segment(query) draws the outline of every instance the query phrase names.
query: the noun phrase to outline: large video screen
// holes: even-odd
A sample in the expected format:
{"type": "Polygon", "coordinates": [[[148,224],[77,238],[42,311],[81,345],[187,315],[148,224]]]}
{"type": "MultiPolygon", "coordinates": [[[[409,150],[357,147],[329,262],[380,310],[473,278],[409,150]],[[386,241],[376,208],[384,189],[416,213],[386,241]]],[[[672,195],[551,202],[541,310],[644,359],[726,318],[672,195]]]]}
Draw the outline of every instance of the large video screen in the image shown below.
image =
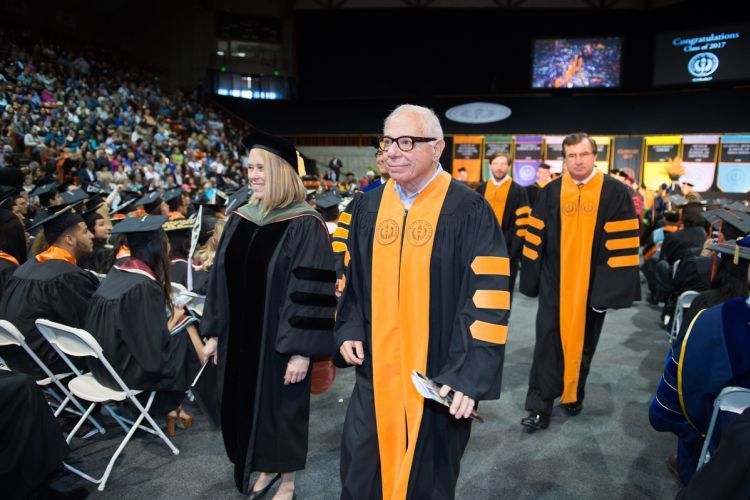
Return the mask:
{"type": "Polygon", "coordinates": [[[730,26],[694,29],[657,35],[655,41],[654,85],[702,84],[706,82],[714,82],[750,79],[750,24],[730,26]]]}
{"type": "Polygon", "coordinates": [[[622,42],[620,37],[604,38],[546,39],[534,40],[534,55],[532,77],[532,88],[615,88],[620,86],[622,42]]]}

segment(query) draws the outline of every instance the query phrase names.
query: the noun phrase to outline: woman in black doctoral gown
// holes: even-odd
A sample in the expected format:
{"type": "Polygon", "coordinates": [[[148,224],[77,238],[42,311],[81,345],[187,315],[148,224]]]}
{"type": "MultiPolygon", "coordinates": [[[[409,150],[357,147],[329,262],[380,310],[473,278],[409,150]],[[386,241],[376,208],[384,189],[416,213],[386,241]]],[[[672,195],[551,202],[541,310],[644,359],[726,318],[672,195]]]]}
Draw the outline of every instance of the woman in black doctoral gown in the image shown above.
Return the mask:
{"type": "Polygon", "coordinates": [[[280,500],[294,496],[294,471],[304,469],[307,451],[310,387],[311,357],[331,354],[334,346],[332,332],[336,302],[334,260],[326,226],[320,215],[305,202],[306,192],[299,176],[301,159],[288,141],[256,131],[243,141],[249,152],[248,178],[254,194],[250,202],[230,214],[211,271],[201,327],[202,333],[211,337],[203,352],[207,354],[218,353],[222,429],[226,451],[235,468],[234,478],[238,489],[252,498],[262,497],[281,476],[281,485],[274,498],[280,500]],[[249,480],[253,471],[262,472],[253,487],[249,480]]]}
{"type": "MultiPolygon", "coordinates": [[[[191,339],[182,319],[183,311],[172,306],[167,237],[161,227],[168,216],[130,217],[113,228],[112,234],[125,234],[130,256],[114,265],[92,298],[86,319],[86,328],[98,341],[112,366],[131,390],[158,391],[154,412],[171,410],[167,418],[167,433],[172,437],[177,419],[187,428],[192,424],[192,416],[183,410],[180,405],[190,384],[200,367],[199,353],[193,345],[202,345],[199,339],[191,339]]],[[[116,382],[97,360],[90,360],[90,370],[101,384],[114,389],[120,389],[116,382]]]]}

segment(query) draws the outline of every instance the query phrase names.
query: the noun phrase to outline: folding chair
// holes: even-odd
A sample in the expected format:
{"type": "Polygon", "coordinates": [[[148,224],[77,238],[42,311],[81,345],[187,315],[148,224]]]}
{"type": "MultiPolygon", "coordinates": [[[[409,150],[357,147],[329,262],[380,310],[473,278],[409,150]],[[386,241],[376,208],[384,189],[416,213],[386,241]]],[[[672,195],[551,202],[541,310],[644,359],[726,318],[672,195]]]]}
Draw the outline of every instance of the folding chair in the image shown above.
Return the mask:
{"type": "Polygon", "coordinates": [[[670,331],[668,333],[670,343],[674,342],[678,337],[680,330],[684,313],[691,305],[693,301],[700,293],[696,291],[685,291],[677,299],[675,308],[674,317],[670,331]]]}
{"type": "Polygon", "coordinates": [[[700,470],[710,459],[710,454],[708,451],[718,415],[719,411],[727,411],[740,414],[747,408],[750,407],[750,389],[739,387],[724,387],[714,402],[713,410],[709,426],[702,449],[698,463],[697,470],[700,470]]]}
{"type": "MultiPolygon", "coordinates": [[[[78,356],[91,356],[99,360],[115,381],[121,390],[113,390],[99,383],[91,373],[77,376],[69,382],[68,386],[71,392],[80,399],[91,402],[91,404],[68,437],[68,442],[98,403],[129,400],[140,413],[127,432],[125,437],[111,458],[103,475],[98,480],[66,463],[62,463],[68,470],[93,483],[99,485],[98,490],[103,491],[116,460],[137,429],[141,429],[155,435],[159,436],[175,455],[180,454],[178,450],[155,422],[148,412],[153,402],[156,391],[151,392],[145,407],[136,398],[142,391],[130,389],[111,365],[103,353],[101,347],[96,340],[89,332],[39,318],[36,322],[37,326],[51,344],[66,354],[78,356]],[[140,425],[145,418],[151,428],[140,425]]],[[[121,426],[126,422],[131,422],[111,413],[121,426]]]]}
{"type": "MultiPolygon", "coordinates": [[[[55,375],[27,344],[23,335],[13,324],[6,320],[0,320],[0,345],[13,345],[20,346],[40,368],[47,377],[35,382],[56,400],[58,404],[57,408],[53,413],[56,418],[65,410],[69,411],[75,414],[81,415],[86,411],[80,403],[60,381],[72,375],[77,374],[76,370],[69,372],[55,375]],[[79,412],[72,411],[66,408],[68,401],[72,403],[78,408],[79,412]],[[51,385],[56,386],[65,397],[63,400],[56,391],[52,389],[51,385]]],[[[97,432],[103,434],[107,431],[91,416],[88,420],[96,429],[83,437],[86,438],[97,432]]],[[[72,364],[67,359],[69,366],[72,364]]]]}

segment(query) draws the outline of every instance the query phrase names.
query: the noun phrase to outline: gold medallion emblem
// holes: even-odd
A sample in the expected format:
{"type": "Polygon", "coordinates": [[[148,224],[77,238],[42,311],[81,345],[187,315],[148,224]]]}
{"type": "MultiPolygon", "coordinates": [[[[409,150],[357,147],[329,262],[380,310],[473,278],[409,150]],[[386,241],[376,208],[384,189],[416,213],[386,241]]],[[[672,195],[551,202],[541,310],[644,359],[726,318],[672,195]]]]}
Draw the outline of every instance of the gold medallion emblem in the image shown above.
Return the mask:
{"type": "Polygon", "coordinates": [[[406,233],[406,237],[409,243],[414,246],[421,246],[430,241],[433,235],[433,229],[429,222],[422,220],[417,220],[410,224],[406,233]]]}
{"type": "Polygon", "coordinates": [[[593,215],[595,212],[595,207],[593,203],[589,201],[583,204],[582,209],[584,215],[589,216],[593,215]]]}
{"type": "Polygon", "coordinates": [[[576,203],[572,202],[568,202],[564,204],[563,209],[563,214],[567,216],[569,216],[573,215],[577,212],[577,208],[576,203]]]}
{"type": "Polygon", "coordinates": [[[379,224],[376,229],[375,234],[377,242],[382,245],[387,245],[391,244],[398,239],[399,233],[399,225],[392,219],[387,219],[379,224]]]}

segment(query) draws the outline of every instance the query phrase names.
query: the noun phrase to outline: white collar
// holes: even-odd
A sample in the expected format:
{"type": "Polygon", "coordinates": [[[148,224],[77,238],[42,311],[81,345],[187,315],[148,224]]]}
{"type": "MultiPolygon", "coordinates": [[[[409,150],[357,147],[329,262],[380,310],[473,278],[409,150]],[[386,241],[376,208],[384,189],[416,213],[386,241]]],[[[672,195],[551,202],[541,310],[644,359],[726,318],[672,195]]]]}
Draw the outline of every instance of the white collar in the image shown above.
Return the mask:
{"type": "Polygon", "coordinates": [[[500,181],[496,180],[494,176],[490,174],[490,179],[496,187],[499,187],[510,180],[510,176],[506,174],[500,181]]]}
{"type": "Polygon", "coordinates": [[[582,181],[577,181],[571,177],[571,180],[578,185],[584,185],[588,183],[596,174],[598,170],[599,169],[595,166],[592,171],[590,175],[585,179],[582,181]]]}

